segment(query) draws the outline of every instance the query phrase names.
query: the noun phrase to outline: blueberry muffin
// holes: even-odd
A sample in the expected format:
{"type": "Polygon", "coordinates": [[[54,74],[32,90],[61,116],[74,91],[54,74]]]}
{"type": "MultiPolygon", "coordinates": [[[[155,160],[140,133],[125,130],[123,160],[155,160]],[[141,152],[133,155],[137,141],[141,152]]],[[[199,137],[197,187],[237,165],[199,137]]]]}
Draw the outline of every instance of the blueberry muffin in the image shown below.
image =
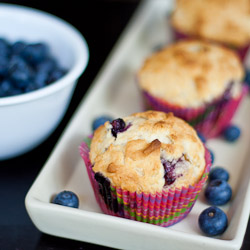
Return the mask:
{"type": "Polygon", "coordinates": [[[180,117],[188,122],[207,138],[217,136],[231,120],[245,91],[243,87],[242,80],[244,77],[244,69],[240,60],[234,51],[216,44],[199,40],[183,40],[168,46],[146,58],[138,72],[137,76],[138,84],[144,95],[148,108],[166,112],[173,112],[176,116],[180,117]]]}
{"type": "Polygon", "coordinates": [[[250,2],[247,0],[192,0],[193,1],[185,0],[177,0],[175,3],[175,7],[171,17],[171,24],[174,30],[175,30],[176,38],[181,38],[194,37],[204,39],[221,43],[237,50],[242,58],[244,58],[248,49],[250,40],[250,14],[249,16],[250,2]]]}
{"type": "Polygon", "coordinates": [[[150,223],[163,226],[169,226],[176,223],[184,218],[190,211],[207,177],[210,166],[210,156],[193,128],[181,119],[176,117],[171,113],[167,114],[163,112],[153,111],[140,112],[127,117],[117,119],[111,122],[107,122],[96,130],[92,139],[89,153],[82,144],[81,154],[85,162],[96,196],[98,202],[104,212],[108,214],[150,223]]]}

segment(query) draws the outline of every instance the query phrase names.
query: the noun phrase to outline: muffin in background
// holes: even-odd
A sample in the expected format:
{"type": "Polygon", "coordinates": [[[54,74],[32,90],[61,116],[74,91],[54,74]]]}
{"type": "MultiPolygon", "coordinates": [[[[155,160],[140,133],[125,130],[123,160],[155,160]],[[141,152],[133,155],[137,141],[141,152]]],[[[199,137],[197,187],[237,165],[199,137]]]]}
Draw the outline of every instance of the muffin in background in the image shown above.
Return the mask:
{"type": "Polygon", "coordinates": [[[140,113],[136,113],[126,117],[117,119],[111,122],[107,122],[95,131],[91,142],[90,151],[86,143],[82,143],[80,147],[80,154],[84,160],[93,189],[98,203],[104,213],[133,220],[145,222],[165,227],[170,226],[180,221],[186,217],[194,205],[200,191],[208,176],[211,163],[210,153],[204,146],[197,135],[195,130],[183,120],[172,115],[174,114],[155,111],[147,111],[140,113]]]}
{"type": "Polygon", "coordinates": [[[170,18],[170,22],[175,34],[176,39],[191,38],[195,38],[204,39],[220,43],[236,50],[243,61],[250,46],[250,14],[249,16],[250,2],[247,0],[192,0],[176,0],[174,10],[170,18]]]}
{"type": "Polygon", "coordinates": [[[200,40],[182,40],[168,46],[146,58],[138,72],[137,77],[138,84],[145,98],[146,104],[146,109],[150,109],[168,112],[172,112],[177,116],[185,120],[207,138],[217,137],[230,122],[236,110],[247,90],[242,81],[244,77],[244,68],[237,54],[233,51],[220,45],[200,40]]]}

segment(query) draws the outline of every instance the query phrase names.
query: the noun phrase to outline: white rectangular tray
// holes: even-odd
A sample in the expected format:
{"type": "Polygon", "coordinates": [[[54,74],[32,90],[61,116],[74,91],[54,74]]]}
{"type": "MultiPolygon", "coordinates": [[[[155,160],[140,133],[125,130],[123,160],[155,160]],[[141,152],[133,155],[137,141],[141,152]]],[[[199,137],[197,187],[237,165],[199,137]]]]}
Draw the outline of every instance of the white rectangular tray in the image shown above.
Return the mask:
{"type": "Polygon", "coordinates": [[[250,212],[250,172],[249,155],[250,132],[249,128],[250,120],[248,113],[250,109],[250,97],[245,98],[233,122],[241,127],[242,135],[237,143],[230,144],[220,139],[215,139],[208,142],[208,147],[214,151],[215,157],[215,164],[225,167],[230,173],[231,177],[229,182],[233,190],[233,199],[228,205],[221,207],[227,214],[229,219],[229,226],[227,230],[222,236],[215,238],[210,238],[203,235],[199,229],[197,219],[202,210],[208,207],[202,193],[190,214],[181,222],[169,228],[165,228],[106,215],[101,212],[95,200],[85,168],[84,163],[79,154],[78,147],[85,136],[91,134],[91,124],[94,118],[100,115],[107,114],[119,117],[143,110],[141,96],[136,86],[135,79],[136,72],[147,55],[151,54],[153,49],[159,45],[169,43],[172,39],[167,16],[172,9],[172,1],[143,1],[121,37],[101,71],[75,113],[48,160],[27,194],[25,202],[28,213],[36,227],[43,232],[53,235],[123,249],[169,249],[202,250],[221,249],[240,249],[242,244],[250,212]],[[52,196],[63,190],[71,190],[78,194],[80,201],[80,208],[76,209],[55,205],[50,203],[52,196]]]}

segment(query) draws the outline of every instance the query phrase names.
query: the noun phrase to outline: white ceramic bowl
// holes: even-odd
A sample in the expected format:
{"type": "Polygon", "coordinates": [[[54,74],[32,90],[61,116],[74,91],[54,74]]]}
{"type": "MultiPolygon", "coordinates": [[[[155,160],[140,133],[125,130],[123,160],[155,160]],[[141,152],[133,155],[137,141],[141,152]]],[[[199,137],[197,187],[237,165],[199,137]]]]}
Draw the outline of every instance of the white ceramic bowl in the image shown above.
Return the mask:
{"type": "Polygon", "coordinates": [[[11,97],[0,98],[0,160],[7,159],[24,153],[32,149],[37,146],[47,138],[55,129],[63,117],[67,109],[78,79],[85,69],[87,65],[89,57],[89,52],[87,44],[82,35],[71,25],[60,19],[47,13],[41,11],[26,7],[8,4],[0,4],[0,37],[3,37],[12,42],[19,40],[30,42],[45,42],[49,45],[52,55],[56,58],[60,65],[68,69],[68,73],[62,78],[48,86],[39,90],[25,94],[11,97]]]}

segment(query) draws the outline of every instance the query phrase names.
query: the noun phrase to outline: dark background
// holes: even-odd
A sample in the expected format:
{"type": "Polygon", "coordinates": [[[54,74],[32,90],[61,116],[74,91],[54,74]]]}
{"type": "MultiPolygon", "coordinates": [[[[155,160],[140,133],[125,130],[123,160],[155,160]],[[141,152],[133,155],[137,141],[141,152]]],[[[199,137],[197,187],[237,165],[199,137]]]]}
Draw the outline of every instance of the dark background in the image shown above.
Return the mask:
{"type": "MultiPolygon", "coordinates": [[[[25,209],[24,202],[25,196],[40,170],[43,166],[54,146],[86,91],[94,79],[121,33],[138,5],[140,0],[106,0],[64,1],[20,0],[18,1],[2,1],[0,2],[18,4],[39,9],[55,15],[65,20],[75,26],[84,36],[89,46],[90,54],[90,58],[88,66],[85,72],[80,78],[68,110],[64,118],[54,133],[47,140],[34,150],[24,155],[10,160],[0,161],[0,250],[61,250],[68,249],[72,250],[103,249],[111,249],[109,248],[71,240],[54,237],[42,233],[35,228],[28,216],[25,209]]],[[[242,248],[245,250],[250,249],[250,228],[248,228],[242,248]]]]}

